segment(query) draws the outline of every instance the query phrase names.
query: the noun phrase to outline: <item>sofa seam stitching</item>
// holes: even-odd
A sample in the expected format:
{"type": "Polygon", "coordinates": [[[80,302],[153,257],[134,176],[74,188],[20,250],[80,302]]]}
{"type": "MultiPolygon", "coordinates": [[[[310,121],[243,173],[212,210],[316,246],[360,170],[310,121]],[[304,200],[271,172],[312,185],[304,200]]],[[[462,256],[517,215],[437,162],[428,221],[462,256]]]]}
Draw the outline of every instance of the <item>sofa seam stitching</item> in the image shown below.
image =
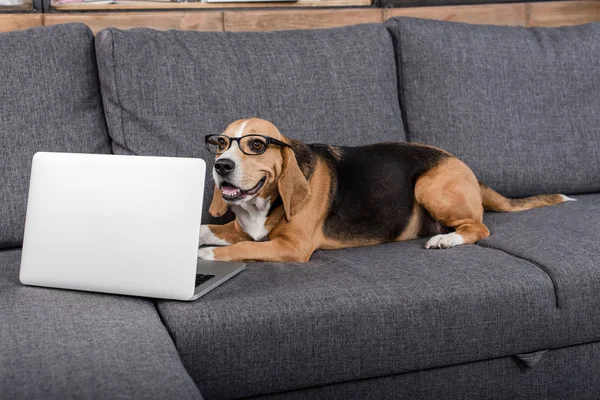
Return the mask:
{"type": "Polygon", "coordinates": [[[171,338],[172,341],[176,348],[177,348],[177,340],[175,332],[169,327],[169,319],[165,312],[163,314],[158,306],[158,301],[155,299],[153,299],[152,302],[160,320],[165,329],[171,338]]]}
{"type": "Polygon", "coordinates": [[[559,288],[556,279],[546,266],[536,261],[526,257],[515,254],[503,249],[492,246],[486,243],[479,242],[475,244],[481,247],[495,250],[500,251],[510,256],[527,262],[535,266],[543,271],[552,281],[556,308],[559,309],[561,308],[561,303],[559,299],[559,288]]]}
{"type": "Polygon", "coordinates": [[[96,48],[98,41],[96,37],[95,37],[90,28],[86,26],[92,39],[93,46],[93,50],[92,55],[94,59],[96,82],[98,90],[100,97],[99,102],[99,106],[101,110],[102,120],[104,124],[105,131],[108,137],[109,147],[110,153],[112,153],[113,144],[114,140],[113,139],[109,128],[109,124],[107,116],[102,87],[102,82],[100,76],[100,63],[98,59],[98,51],[97,53],[96,48]]]}
{"type": "MultiPolygon", "coordinates": [[[[399,22],[396,18],[394,21],[398,33],[396,46],[394,46],[394,51],[395,53],[397,48],[397,54],[395,58],[397,72],[397,82],[396,84],[398,92],[398,99],[401,116],[407,142],[412,142],[410,132],[407,114],[404,92],[404,75],[402,65],[402,56],[403,52],[400,37],[401,35],[399,27],[399,22]]],[[[388,31],[392,39],[392,42],[394,42],[392,33],[388,31]]]]}
{"type": "Polygon", "coordinates": [[[182,367],[186,371],[191,382],[196,388],[202,397],[199,386],[198,385],[192,376],[190,371],[187,367],[183,359],[182,353],[177,345],[177,338],[176,334],[173,329],[170,328],[169,323],[169,318],[166,312],[162,312],[158,305],[158,299],[152,299],[152,303],[158,316],[159,320],[172,341],[174,348],[182,367]]]}
{"type": "Polygon", "coordinates": [[[112,47],[113,69],[113,73],[114,77],[113,81],[115,90],[115,94],[117,102],[119,106],[120,112],[119,111],[120,117],[121,133],[122,143],[126,150],[133,153],[128,144],[126,138],[125,134],[123,112],[124,108],[119,93],[117,75],[117,60],[115,54],[115,47],[116,37],[114,34],[112,29],[109,29],[111,37],[112,47]]]}

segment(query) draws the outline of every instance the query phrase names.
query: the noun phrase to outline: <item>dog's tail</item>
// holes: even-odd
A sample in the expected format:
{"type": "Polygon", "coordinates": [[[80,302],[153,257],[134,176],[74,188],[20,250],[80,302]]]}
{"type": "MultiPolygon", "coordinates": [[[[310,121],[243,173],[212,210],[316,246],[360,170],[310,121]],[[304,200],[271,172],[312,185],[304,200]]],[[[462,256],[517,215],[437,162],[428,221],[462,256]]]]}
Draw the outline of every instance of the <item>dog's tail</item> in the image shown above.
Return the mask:
{"type": "Polygon", "coordinates": [[[520,211],[562,203],[568,201],[576,201],[576,199],[570,198],[562,194],[546,194],[523,198],[515,199],[507,198],[487,186],[483,183],[479,182],[482,198],[482,203],[485,210],[505,212],[509,212],[520,211]]]}

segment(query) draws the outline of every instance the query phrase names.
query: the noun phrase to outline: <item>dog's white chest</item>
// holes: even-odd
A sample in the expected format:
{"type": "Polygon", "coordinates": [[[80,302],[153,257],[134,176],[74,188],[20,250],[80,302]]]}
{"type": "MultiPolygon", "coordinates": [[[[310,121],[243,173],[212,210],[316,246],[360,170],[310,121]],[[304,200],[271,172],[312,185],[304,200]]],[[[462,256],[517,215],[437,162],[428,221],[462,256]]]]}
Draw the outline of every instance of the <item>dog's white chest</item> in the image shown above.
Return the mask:
{"type": "Polygon", "coordinates": [[[265,226],[269,211],[270,204],[269,199],[254,198],[251,200],[231,207],[236,216],[238,223],[243,230],[256,241],[260,241],[266,238],[269,233],[265,226]]]}

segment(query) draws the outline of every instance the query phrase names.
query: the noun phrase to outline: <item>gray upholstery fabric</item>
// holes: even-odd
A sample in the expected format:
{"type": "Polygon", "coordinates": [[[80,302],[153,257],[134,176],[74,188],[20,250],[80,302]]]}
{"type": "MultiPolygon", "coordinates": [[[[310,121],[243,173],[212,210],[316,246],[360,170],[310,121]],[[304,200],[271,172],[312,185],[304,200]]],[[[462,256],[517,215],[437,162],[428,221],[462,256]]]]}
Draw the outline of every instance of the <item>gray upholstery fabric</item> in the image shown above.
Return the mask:
{"type": "Polygon", "coordinates": [[[162,323],[152,302],[137,298],[22,286],[18,279],[21,252],[17,250],[0,251],[0,398],[10,399],[201,399],[200,394],[184,368],[168,333],[162,323]]]}
{"type": "Polygon", "coordinates": [[[484,221],[491,231],[491,236],[487,239],[479,242],[479,246],[499,250],[536,266],[552,280],[555,292],[557,309],[555,322],[552,328],[554,336],[551,347],[566,346],[600,340],[600,253],[597,248],[597,244],[600,240],[600,194],[576,196],[578,201],[516,213],[485,213],[484,221]]]}
{"type": "Polygon", "coordinates": [[[361,248],[317,252],[308,264],[253,263],[238,276],[194,303],[163,301],[157,303],[162,318],[172,335],[183,362],[206,398],[228,398],[257,395],[380,376],[534,351],[559,345],[555,332],[557,313],[552,281],[544,271],[532,264],[499,251],[472,245],[445,251],[423,249],[424,240],[361,248]]]}
{"type": "Polygon", "coordinates": [[[18,247],[22,243],[31,161],[33,154],[38,151],[50,151],[96,153],[110,153],[110,140],[107,133],[100,96],[94,50],[94,39],[91,31],[84,24],[69,24],[58,26],[39,28],[16,32],[0,33],[0,129],[0,234],[0,247],[18,247]]]}
{"type": "MultiPolygon", "coordinates": [[[[325,142],[353,145],[384,141],[401,141],[405,139],[398,100],[394,55],[391,39],[385,28],[380,25],[363,25],[336,29],[254,33],[159,31],[140,29],[125,31],[110,28],[99,33],[96,39],[96,46],[105,111],[115,153],[124,154],[187,156],[205,158],[212,168],[213,157],[204,150],[204,135],[222,132],[228,124],[240,118],[259,117],[270,120],[287,136],[307,142],[325,142]]],[[[207,179],[206,204],[212,195],[212,179],[207,179]]],[[[205,210],[205,221],[212,221],[205,210]]]]}
{"type": "Polygon", "coordinates": [[[397,18],[385,22],[395,41],[401,99],[409,140],[439,146],[460,157],[474,170],[478,178],[505,195],[518,196],[547,192],[580,193],[600,191],[600,105],[600,23],[570,27],[529,29],[516,27],[485,26],[406,18],[397,18]]]}
{"type": "MultiPolygon", "coordinates": [[[[586,311],[585,318],[595,318],[596,310],[600,309],[600,254],[597,245],[600,241],[600,194],[577,196],[578,201],[516,213],[485,213],[484,220],[492,232],[491,236],[479,245],[496,248],[538,264],[553,279],[559,308],[574,309],[579,312],[586,311]]],[[[596,334],[600,339],[600,330],[596,334]]]]}
{"type": "Polygon", "coordinates": [[[600,342],[549,351],[535,368],[531,369],[525,367],[513,357],[508,357],[416,372],[307,389],[258,398],[262,400],[333,400],[337,399],[350,400],[395,400],[399,399],[422,400],[457,400],[513,400],[517,399],[538,400],[597,400],[600,392],[600,342]]]}

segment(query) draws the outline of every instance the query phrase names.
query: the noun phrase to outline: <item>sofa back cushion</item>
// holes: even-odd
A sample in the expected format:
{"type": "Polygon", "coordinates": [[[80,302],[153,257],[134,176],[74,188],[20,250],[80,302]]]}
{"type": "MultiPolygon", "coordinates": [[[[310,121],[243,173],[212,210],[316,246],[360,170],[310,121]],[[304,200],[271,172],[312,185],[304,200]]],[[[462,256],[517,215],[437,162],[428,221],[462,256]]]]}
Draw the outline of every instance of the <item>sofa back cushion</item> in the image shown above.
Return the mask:
{"type": "MultiPolygon", "coordinates": [[[[381,141],[400,141],[405,139],[398,99],[394,55],[390,35],[382,25],[360,25],[351,27],[322,30],[249,33],[161,31],[138,29],[126,31],[110,28],[99,33],[96,39],[98,63],[106,116],[115,154],[126,154],[201,157],[211,166],[214,156],[204,151],[204,135],[222,132],[228,124],[240,118],[257,117],[270,120],[287,136],[304,141],[355,145],[381,141]]],[[[213,180],[207,175],[205,205],[211,204],[213,180]]],[[[206,222],[215,221],[207,214],[205,206],[203,217],[206,222]]]]}
{"type": "Polygon", "coordinates": [[[95,153],[110,153],[110,140],[103,115],[94,51],[94,38],[89,28],[81,24],[69,24],[0,34],[0,126],[0,248],[21,246],[22,242],[31,162],[33,154],[38,151],[49,151],[95,153]]]}
{"type": "Polygon", "coordinates": [[[394,41],[398,66],[399,85],[408,139],[441,147],[462,158],[474,171],[480,179],[506,195],[522,196],[545,192],[581,193],[600,191],[600,65],[600,23],[570,27],[529,29],[525,28],[475,25],[407,18],[395,18],[386,23],[394,41]]]}

